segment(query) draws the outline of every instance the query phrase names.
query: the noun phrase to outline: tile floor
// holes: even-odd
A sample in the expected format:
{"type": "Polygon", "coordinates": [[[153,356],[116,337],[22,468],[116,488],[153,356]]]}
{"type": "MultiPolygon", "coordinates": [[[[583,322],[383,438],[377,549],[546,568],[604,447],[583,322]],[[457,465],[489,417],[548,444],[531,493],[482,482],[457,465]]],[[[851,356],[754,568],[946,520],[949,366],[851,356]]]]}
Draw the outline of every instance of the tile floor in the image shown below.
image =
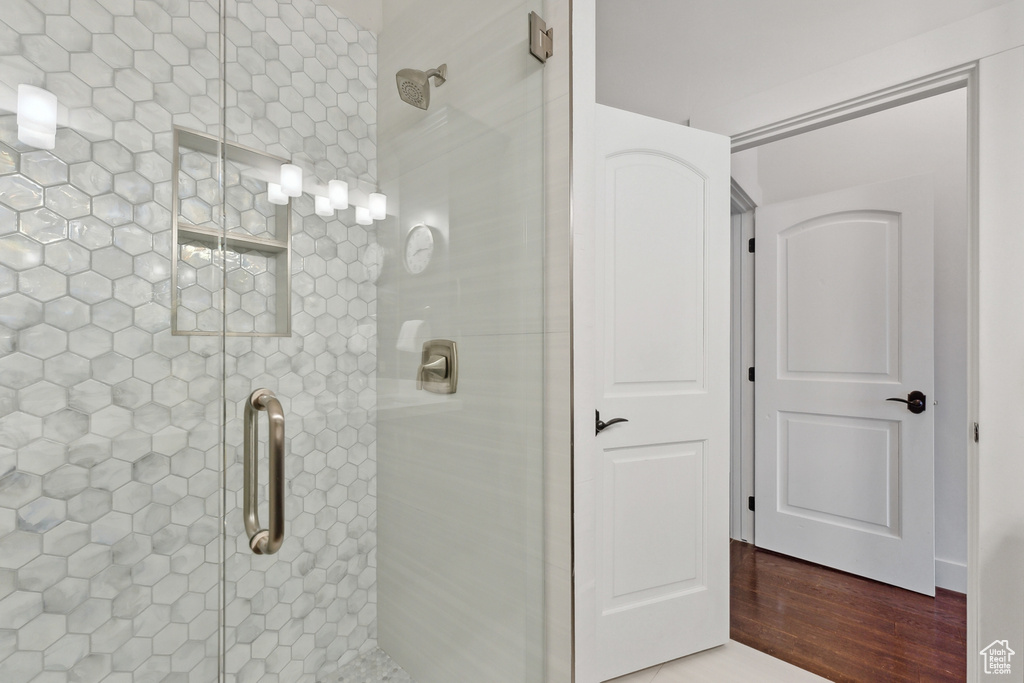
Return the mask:
{"type": "Polygon", "coordinates": [[[730,640],[725,645],[615,679],[607,683],[722,683],[757,681],[761,683],[808,683],[827,680],[816,675],[734,641],[730,640]]]}
{"type": "Polygon", "coordinates": [[[341,667],[338,679],[339,683],[414,683],[407,673],[382,650],[376,648],[361,655],[351,662],[341,667]]]}
{"type": "MultiPolygon", "coordinates": [[[[828,680],[734,641],[730,640],[725,645],[608,681],[608,683],[723,683],[757,681],[761,683],[811,683],[828,680]]],[[[374,649],[341,668],[339,683],[415,683],[383,650],[374,649]]]]}

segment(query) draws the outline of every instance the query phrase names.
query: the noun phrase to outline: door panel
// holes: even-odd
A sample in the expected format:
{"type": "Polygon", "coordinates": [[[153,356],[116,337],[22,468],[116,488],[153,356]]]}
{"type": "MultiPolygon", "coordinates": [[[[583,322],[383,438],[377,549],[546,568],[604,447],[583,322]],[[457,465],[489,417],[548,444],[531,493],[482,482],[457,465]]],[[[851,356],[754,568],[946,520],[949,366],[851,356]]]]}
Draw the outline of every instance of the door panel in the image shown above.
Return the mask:
{"type": "Polygon", "coordinates": [[[602,560],[601,574],[607,578],[603,604],[604,612],[621,609],[637,602],[662,598],[703,584],[703,555],[700,534],[704,498],[701,485],[705,475],[703,441],[629,448],[610,452],[604,462],[610,471],[604,473],[602,498],[609,503],[604,512],[602,546],[606,552],[602,560]]]}
{"type": "Polygon", "coordinates": [[[876,533],[882,531],[898,538],[898,515],[893,513],[899,509],[898,422],[845,417],[779,412],[779,508],[787,514],[876,533]],[[843,487],[825,487],[820,483],[835,478],[844,481],[843,487]],[[828,459],[819,457],[822,443],[830,445],[828,459]]]}
{"type": "Polygon", "coordinates": [[[788,377],[801,372],[801,379],[833,379],[838,380],[893,379],[899,376],[899,267],[900,231],[899,216],[893,213],[853,211],[811,219],[783,231],[779,236],[779,317],[787,323],[780,327],[780,375],[788,377]],[[834,254],[837,258],[821,258],[821,254],[834,254]]]}
{"type": "Polygon", "coordinates": [[[598,132],[596,256],[596,404],[604,419],[623,416],[629,420],[598,433],[595,452],[596,669],[603,680],[724,643],[728,636],[729,293],[729,139],[606,107],[598,107],[598,132]]]}
{"type": "Polygon", "coordinates": [[[611,343],[605,348],[605,374],[607,394],[629,394],[635,392],[700,390],[703,384],[704,300],[703,263],[706,221],[703,202],[706,179],[680,159],[672,159],[648,150],[624,151],[606,160],[607,214],[611,226],[626,228],[607,233],[608,263],[607,296],[615,311],[604,320],[611,343]],[[670,298],[652,294],[667,289],[676,293],[670,298]]]}
{"type": "Polygon", "coordinates": [[[929,178],[910,178],[811,197],[757,209],[756,308],[755,474],[757,503],[756,542],[759,546],[924,593],[934,594],[933,485],[933,326],[932,197],[929,178]],[[927,396],[925,413],[912,414],[905,404],[886,400],[905,397],[916,389],[927,396]]]}

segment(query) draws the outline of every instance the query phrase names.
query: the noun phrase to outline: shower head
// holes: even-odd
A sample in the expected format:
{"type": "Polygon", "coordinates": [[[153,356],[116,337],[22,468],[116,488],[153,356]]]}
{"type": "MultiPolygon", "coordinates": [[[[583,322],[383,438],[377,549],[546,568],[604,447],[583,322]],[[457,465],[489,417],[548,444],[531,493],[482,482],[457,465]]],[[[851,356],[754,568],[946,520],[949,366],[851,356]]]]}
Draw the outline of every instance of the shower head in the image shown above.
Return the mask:
{"type": "Polygon", "coordinates": [[[397,72],[396,76],[397,86],[401,99],[409,104],[424,110],[429,109],[430,89],[429,78],[435,78],[435,86],[441,86],[446,82],[447,65],[443,64],[436,68],[425,72],[413,69],[403,69],[397,72]]]}

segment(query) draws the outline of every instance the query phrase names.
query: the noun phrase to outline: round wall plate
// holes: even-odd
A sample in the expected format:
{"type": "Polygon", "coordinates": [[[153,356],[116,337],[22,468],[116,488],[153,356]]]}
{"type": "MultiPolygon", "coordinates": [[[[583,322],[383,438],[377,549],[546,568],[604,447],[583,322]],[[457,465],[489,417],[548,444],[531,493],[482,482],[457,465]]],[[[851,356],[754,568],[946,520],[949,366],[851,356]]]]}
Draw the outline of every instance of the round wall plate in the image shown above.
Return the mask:
{"type": "Polygon", "coordinates": [[[376,284],[380,276],[383,267],[384,259],[384,250],[379,243],[373,242],[368,245],[363,253],[361,261],[366,271],[367,277],[371,284],[376,284]]]}
{"type": "Polygon", "coordinates": [[[425,224],[421,223],[414,226],[407,235],[405,243],[404,256],[404,263],[408,272],[413,275],[421,273],[427,268],[432,258],[434,249],[434,241],[432,230],[425,224]]]}

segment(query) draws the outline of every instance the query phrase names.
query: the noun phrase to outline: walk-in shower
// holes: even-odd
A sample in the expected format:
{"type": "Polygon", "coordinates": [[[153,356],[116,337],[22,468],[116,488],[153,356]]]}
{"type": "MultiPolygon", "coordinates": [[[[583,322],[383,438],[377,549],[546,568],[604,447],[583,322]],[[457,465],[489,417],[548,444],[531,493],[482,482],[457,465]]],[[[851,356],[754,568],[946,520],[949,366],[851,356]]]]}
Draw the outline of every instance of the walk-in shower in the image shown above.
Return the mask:
{"type": "Polygon", "coordinates": [[[365,12],[367,3],[333,0],[6,0],[0,16],[0,669],[4,682],[39,681],[367,681],[402,666],[417,683],[472,681],[531,683],[544,679],[543,374],[544,361],[543,66],[528,54],[526,18],[534,2],[491,0],[477,3],[383,2],[377,26],[359,26],[343,9],[365,12]],[[457,341],[460,367],[457,394],[439,394],[416,389],[424,340],[457,341]],[[403,264],[406,239],[429,230],[432,256],[412,270],[403,264]],[[426,111],[430,82],[443,83],[449,66],[458,75],[426,111]],[[400,89],[378,87],[378,74],[397,74],[400,89]],[[448,39],[451,24],[474,28],[456,42],[448,39]],[[443,64],[439,69],[413,73],[405,64],[443,64]]]}

